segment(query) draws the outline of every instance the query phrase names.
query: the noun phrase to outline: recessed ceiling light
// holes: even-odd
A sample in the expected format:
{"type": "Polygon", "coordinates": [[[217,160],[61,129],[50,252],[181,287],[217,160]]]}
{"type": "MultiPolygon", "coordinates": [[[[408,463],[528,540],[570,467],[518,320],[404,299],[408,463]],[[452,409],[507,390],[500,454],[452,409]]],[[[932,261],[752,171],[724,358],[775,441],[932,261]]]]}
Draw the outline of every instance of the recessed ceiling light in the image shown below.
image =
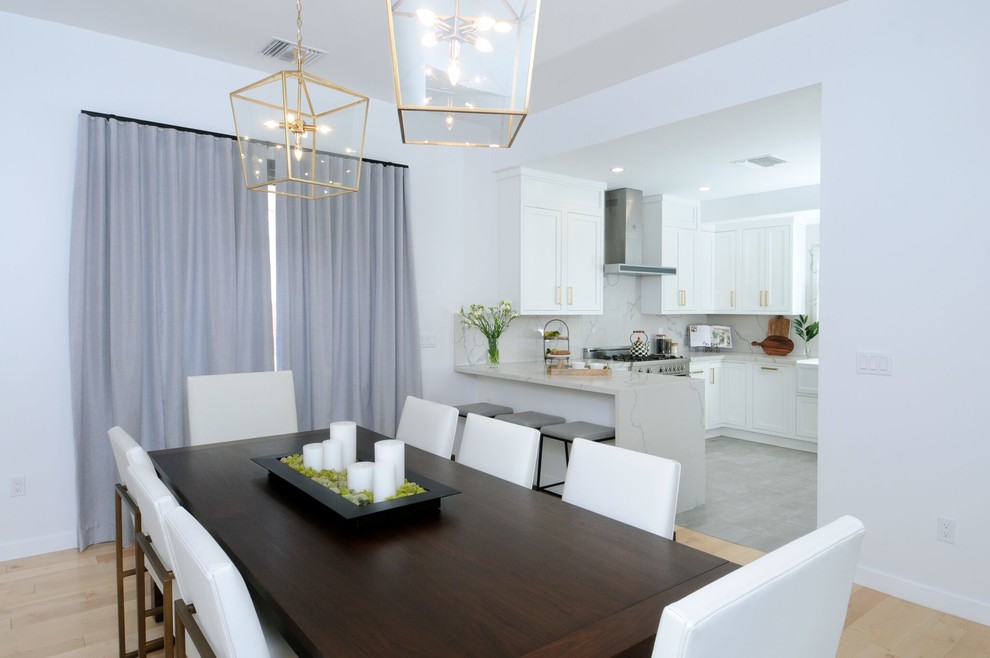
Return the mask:
{"type": "Polygon", "coordinates": [[[625,170],[624,169],[623,167],[614,167],[609,170],[613,173],[621,173],[625,170]]]}
{"type": "Polygon", "coordinates": [[[700,186],[698,189],[699,192],[706,192],[711,190],[711,187],[709,186],[700,186]]]}

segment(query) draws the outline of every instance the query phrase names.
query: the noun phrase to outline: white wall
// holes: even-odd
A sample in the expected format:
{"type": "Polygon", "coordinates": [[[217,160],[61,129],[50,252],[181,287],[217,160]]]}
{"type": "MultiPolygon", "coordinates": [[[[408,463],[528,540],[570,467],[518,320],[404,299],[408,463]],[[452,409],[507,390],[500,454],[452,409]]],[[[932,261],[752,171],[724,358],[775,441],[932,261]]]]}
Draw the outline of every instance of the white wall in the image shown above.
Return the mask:
{"type": "Polygon", "coordinates": [[[536,159],[813,84],[822,83],[821,243],[828,262],[822,273],[821,290],[829,322],[821,337],[819,477],[819,523],[849,512],[861,518],[868,529],[857,578],[863,584],[986,624],[990,622],[990,572],[984,562],[990,551],[990,479],[984,474],[990,459],[984,415],[989,354],[976,337],[989,320],[983,294],[983,253],[990,238],[990,157],[990,85],[985,84],[990,45],[984,30],[990,22],[990,3],[978,0],[938,3],[927,0],[850,0],[825,11],[530,117],[514,149],[497,154],[498,167],[524,165],[536,159]],[[854,374],[856,350],[889,350],[895,359],[891,378],[854,374]],[[954,546],[935,541],[936,516],[955,518],[959,534],[954,546]],[[964,358],[942,358],[924,345],[951,346],[956,336],[965,336],[964,358]]]}
{"type": "MultiPolygon", "coordinates": [[[[0,332],[0,486],[0,560],[75,546],[76,504],[68,345],[68,260],[77,117],[82,109],[231,134],[233,129],[228,93],[275,71],[254,71],[55,24],[0,12],[0,30],[12,51],[31,52],[30,64],[8,69],[0,111],[0,131],[7,155],[2,164],[5,199],[0,222],[0,297],[4,301],[0,332]],[[16,475],[26,476],[27,496],[7,497],[9,478],[16,475]]],[[[424,388],[430,397],[455,396],[458,388],[452,383],[453,335],[447,319],[467,295],[465,251],[477,252],[461,188],[475,171],[488,171],[487,152],[466,154],[463,150],[401,145],[395,106],[373,101],[367,130],[366,157],[411,165],[410,207],[421,326],[437,338],[438,348],[423,350],[424,388]]],[[[481,249],[477,262],[494,261],[495,255],[481,249]]],[[[112,506],[112,491],[107,491],[107,504],[112,506]]],[[[494,193],[481,188],[475,196],[494,193]]]]}

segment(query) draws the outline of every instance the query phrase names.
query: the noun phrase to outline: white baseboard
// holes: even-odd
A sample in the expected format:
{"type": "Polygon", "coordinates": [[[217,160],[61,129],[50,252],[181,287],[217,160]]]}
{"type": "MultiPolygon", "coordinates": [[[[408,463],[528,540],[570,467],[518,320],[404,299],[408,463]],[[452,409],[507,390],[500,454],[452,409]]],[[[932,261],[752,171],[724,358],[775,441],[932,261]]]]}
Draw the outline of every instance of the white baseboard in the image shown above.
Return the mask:
{"type": "Polygon", "coordinates": [[[904,600],[981,624],[990,626],[990,602],[970,599],[919,583],[868,568],[858,567],[855,582],[861,585],[904,600]]]}
{"type": "Polygon", "coordinates": [[[724,436],[769,445],[814,453],[818,453],[817,442],[798,439],[726,427],[722,427],[706,431],[706,439],[724,436]]]}
{"type": "Polygon", "coordinates": [[[13,542],[0,545],[0,561],[6,561],[69,549],[77,547],[77,539],[75,533],[61,533],[18,542],[13,542]]]}

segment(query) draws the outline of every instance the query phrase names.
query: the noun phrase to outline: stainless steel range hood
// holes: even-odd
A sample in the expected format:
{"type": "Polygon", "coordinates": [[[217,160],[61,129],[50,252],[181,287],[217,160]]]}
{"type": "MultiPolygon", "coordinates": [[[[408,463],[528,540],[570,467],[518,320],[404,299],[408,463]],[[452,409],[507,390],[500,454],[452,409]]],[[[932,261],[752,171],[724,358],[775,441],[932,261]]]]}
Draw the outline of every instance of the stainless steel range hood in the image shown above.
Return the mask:
{"type": "MultiPolygon", "coordinates": [[[[604,273],[609,274],[621,274],[647,276],[668,275],[676,275],[676,267],[662,267],[659,262],[653,263],[643,263],[644,228],[643,223],[643,196],[641,191],[628,188],[623,188],[605,192],[605,260],[604,273]]],[[[659,244],[654,252],[659,253],[659,244]]]]}

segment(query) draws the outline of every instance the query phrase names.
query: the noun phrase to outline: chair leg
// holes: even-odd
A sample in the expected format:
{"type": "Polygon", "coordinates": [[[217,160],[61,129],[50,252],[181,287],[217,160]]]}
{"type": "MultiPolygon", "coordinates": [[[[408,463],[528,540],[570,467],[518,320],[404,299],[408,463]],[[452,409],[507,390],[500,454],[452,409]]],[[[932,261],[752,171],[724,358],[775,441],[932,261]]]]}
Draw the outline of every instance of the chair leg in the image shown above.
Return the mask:
{"type": "Polygon", "coordinates": [[[120,658],[124,658],[127,654],[126,647],[124,611],[124,582],[123,551],[122,504],[120,494],[115,487],[115,517],[116,525],[115,548],[116,570],[117,607],[118,625],[119,651],[120,658]]]}
{"type": "Polygon", "coordinates": [[[542,459],[544,443],[544,437],[542,432],[539,437],[538,458],[536,468],[536,480],[535,491],[543,491],[541,483],[542,477],[542,459]]]}
{"type": "MultiPolygon", "coordinates": [[[[144,565],[144,554],[138,542],[135,540],[134,547],[136,578],[137,629],[138,639],[138,654],[139,658],[145,658],[147,654],[147,638],[146,619],[147,615],[145,586],[146,572],[144,565]]],[[[135,534],[140,533],[139,520],[135,519],[135,534]]]]}

